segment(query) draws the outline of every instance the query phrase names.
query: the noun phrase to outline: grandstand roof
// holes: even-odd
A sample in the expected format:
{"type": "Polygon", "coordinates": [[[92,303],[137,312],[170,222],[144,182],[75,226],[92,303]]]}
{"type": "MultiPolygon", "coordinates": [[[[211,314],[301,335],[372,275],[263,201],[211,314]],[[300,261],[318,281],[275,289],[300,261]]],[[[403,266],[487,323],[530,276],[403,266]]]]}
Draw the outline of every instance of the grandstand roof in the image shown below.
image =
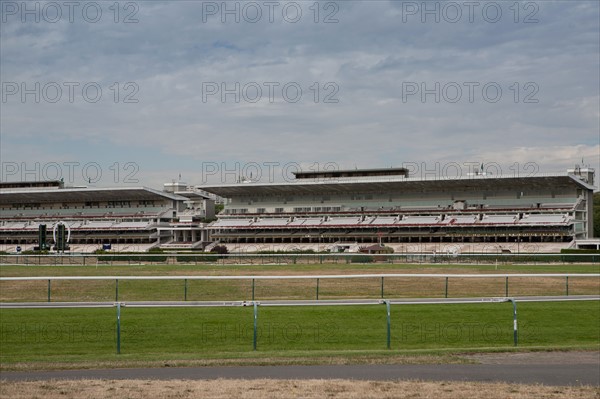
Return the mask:
{"type": "Polygon", "coordinates": [[[74,202],[97,201],[147,200],[158,199],[168,199],[184,201],[188,199],[182,196],[145,187],[120,187],[116,188],[75,188],[35,190],[20,189],[18,190],[4,190],[0,191],[0,204],[27,203],[74,202]]]}
{"type": "Polygon", "coordinates": [[[210,185],[200,187],[206,191],[224,197],[229,197],[249,195],[306,195],[327,193],[334,194],[346,194],[370,192],[436,192],[459,189],[463,191],[496,191],[501,188],[512,189],[522,186],[528,190],[543,189],[550,187],[566,187],[579,186],[586,189],[594,189],[594,187],[571,175],[563,174],[543,174],[527,177],[478,175],[465,177],[448,177],[412,178],[392,177],[348,178],[314,180],[302,179],[291,182],[279,183],[242,183],[222,185],[210,185]]]}
{"type": "Polygon", "coordinates": [[[377,168],[375,169],[362,169],[340,170],[303,171],[299,172],[293,172],[297,180],[298,179],[332,178],[357,177],[389,176],[401,176],[408,177],[409,170],[405,168],[377,168]]]}
{"type": "Polygon", "coordinates": [[[207,195],[197,191],[176,191],[175,194],[176,195],[182,196],[188,198],[192,198],[196,199],[200,198],[205,199],[209,199],[211,198],[207,195]]]}
{"type": "Polygon", "coordinates": [[[22,189],[47,189],[52,188],[56,189],[64,187],[64,183],[59,180],[45,180],[41,181],[16,181],[14,182],[10,181],[0,182],[0,190],[4,190],[11,189],[15,190],[22,189]]]}

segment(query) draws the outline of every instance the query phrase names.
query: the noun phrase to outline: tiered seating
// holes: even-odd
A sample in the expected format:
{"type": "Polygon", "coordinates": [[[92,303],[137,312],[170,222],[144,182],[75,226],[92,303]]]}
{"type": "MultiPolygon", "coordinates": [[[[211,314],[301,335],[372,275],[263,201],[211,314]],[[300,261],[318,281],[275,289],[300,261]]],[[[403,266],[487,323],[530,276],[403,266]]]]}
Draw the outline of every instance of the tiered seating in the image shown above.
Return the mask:
{"type": "Polygon", "coordinates": [[[446,216],[445,220],[443,222],[444,224],[453,225],[472,225],[478,222],[478,218],[477,215],[449,215],[451,216],[446,216]]]}
{"type": "Polygon", "coordinates": [[[104,229],[112,227],[114,223],[113,221],[90,221],[85,224],[84,227],[88,229],[104,229]]]}
{"type": "Polygon", "coordinates": [[[252,224],[252,227],[256,227],[285,226],[289,223],[288,219],[280,218],[264,218],[266,219],[261,219],[257,221],[252,224]]]}
{"type": "MultiPolygon", "coordinates": [[[[466,225],[476,226],[481,225],[512,225],[519,224],[532,225],[567,224],[570,220],[569,214],[529,214],[519,220],[519,214],[503,214],[497,215],[485,213],[480,217],[480,213],[469,213],[465,214],[452,213],[444,215],[430,215],[426,216],[420,215],[384,216],[366,217],[363,221],[359,216],[349,217],[330,217],[326,219],[312,217],[297,217],[290,221],[285,218],[263,218],[256,221],[250,218],[242,219],[220,219],[212,224],[211,228],[228,228],[232,229],[247,228],[266,228],[271,227],[290,228],[313,227],[333,228],[340,227],[364,227],[381,226],[386,227],[421,226],[444,226],[448,227],[466,225]]],[[[148,225],[144,222],[130,222],[131,227],[142,228],[148,225]]],[[[126,226],[125,222],[112,227],[126,226]]]]}
{"type": "Polygon", "coordinates": [[[29,223],[27,222],[4,222],[4,224],[0,226],[0,229],[5,230],[21,230],[25,228],[29,223]]]}
{"type": "Polygon", "coordinates": [[[487,215],[487,214],[483,216],[483,218],[478,222],[481,224],[491,224],[496,225],[509,224],[513,224],[517,221],[518,215],[487,215]]]}
{"type": "Polygon", "coordinates": [[[322,220],[321,218],[296,218],[291,222],[287,225],[292,226],[317,226],[321,224],[322,220]]]}
{"type": "Polygon", "coordinates": [[[322,226],[343,226],[358,225],[360,221],[360,219],[356,217],[333,217],[321,223],[322,226]]]}
{"type": "Polygon", "coordinates": [[[369,224],[373,226],[386,226],[393,225],[398,222],[398,218],[394,217],[382,217],[378,216],[378,217],[373,218],[371,222],[369,224]]]}
{"type": "Polygon", "coordinates": [[[245,227],[249,226],[252,222],[252,219],[220,219],[215,222],[212,225],[213,228],[230,227],[245,227]]]}
{"type": "Polygon", "coordinates": [[[113,228],[126,229],[144,229],[150,226],[150,223],[146,221],[141,221],[143,222],[123,222],[117,223],[112,226],[113,228]]]}
{"type": "Polygon", "coordinates": [[[570,219],[568,215],[564,214],[533,214],[529,215],[525,215],[518,223],[521,224],[525,224],[529,225],[534,224],[541,224],[545,225],[550,224],[566,224],[570,219]]]}
{"type": "Polygon", "coordinates": [[[235,252],[240,253],[254,253],[260,251],[274,251],[272,252],[280,251],[284,252],[301,251],[306,251],[311,250],[315,252],[329,250],[332,246],[332,244],[309,244],[295,243],[277,244],[269,243],[261,244],[263,243],[250,244],[228,243],[226,246],[231,253],[235,252]]]}
{"type": "Polygon", "coordinates": [[[394,243],[384,244],[393,248],[396,254],[409,253],[427,253],[448,254],[457,253],[455,254],[472,253],[499,254],[504,252],[517,253],[558,253],[561,249],[569,247],[570,243],[566,242],[559,242],[553,243],[549,242],[531,243],[526,242],[516,243],[497,242],[495,243],[490,242],[486,243],[401,243],[403,244],[394,243]]]}
{"type": "Polygon", "coordinates": [[[402,219],[395,223],[397,225],[434,225],[440,222],[440,216],[414,216],[410,215],[408,216],[404,216],[402,219]]]}

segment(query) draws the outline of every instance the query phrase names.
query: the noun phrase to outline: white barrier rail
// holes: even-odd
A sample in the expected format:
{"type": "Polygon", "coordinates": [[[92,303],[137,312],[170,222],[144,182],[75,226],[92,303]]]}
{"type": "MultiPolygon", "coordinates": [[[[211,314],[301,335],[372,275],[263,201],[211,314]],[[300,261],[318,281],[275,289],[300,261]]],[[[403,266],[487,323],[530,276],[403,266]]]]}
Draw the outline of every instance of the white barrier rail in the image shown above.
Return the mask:
{"type": "Polygon", "coordinates": [[[302,279],[340,279],[363,278],[475,278],[497,278],[530,277],[600,277],[600,273],[533,273],[491,274],[403,274],[393,273],[391,274],[358,274],[336,275],[253,275],[219,276],[193,275],[183,276],[44,276],[12,277],[0,277],[0,281],[57,280],[187,280],[279,280],[302,279]]]}
{"type": "Polygon", "coordinates": [[[385,279],[395,278],[414,279],[424,278],[431,279],[445,279],[444,297],[448,298],[449,279],[484,279],[503,278],[505,283],[505,297],[509,297],[509,278],[565,278],[565,295],[569,297],[569,278],[600,278],[600,273],[539,273],[483,274],[411,274],[391,273],[389,274],[358,274],[336,275],[253,275],[219,276],[194,275],[182,276],[36,276],[0,277],[0,282],[23,281],[47,281],[47,302],[51,302],[51,293],[52,281],[115,281],[115,301],[119,302],[119,281],[163,280],[168,281],[179,280],[184,282],[183,292],[184,302],[188,297],[188,280],[242,280],[251,281],[251,300],[255,301],[255,287],[256,281],[267,280],[315,280],[316,300],[319,300],[319,285],[321,280],[374,279],[380,280],[380,297],[385,298],[385,279]]]}
{"type": "Polygon", "coordinates": [[[465,253],[457,254],[422,252],[401,252],[389,254],[341,253],[320,252],[314,253],[231,253],[227,254],[207,253],[118,253],[96,254],[79,253],[38,255],[34,254],[0,254],[0,266],[11,265],[28,265],[51,266],[61,265],[76,266],[126,264],[138,264],[157,265],[186,263],[199,264],[244,264],[265,263],[282,264],[293,264],[305,262],[311,264],[332,262],[337,263],[369,263],[373,262],[396,263],[485,263],[489,264],[514,262],[519,263],[546,263],[550,262],[569,263],[600,263],[600,254],[586,253],[579,254],[543,253],[535,251],[528,253],[498,253],[494,252],[484,253],[465,253]]]}

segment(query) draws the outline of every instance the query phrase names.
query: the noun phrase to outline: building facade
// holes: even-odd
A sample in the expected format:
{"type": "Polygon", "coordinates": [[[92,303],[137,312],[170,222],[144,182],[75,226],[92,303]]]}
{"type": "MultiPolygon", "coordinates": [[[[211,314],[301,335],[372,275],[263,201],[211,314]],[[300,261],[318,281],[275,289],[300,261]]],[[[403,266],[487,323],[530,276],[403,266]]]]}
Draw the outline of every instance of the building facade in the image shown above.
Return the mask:
{"type": "Polygon", "coordinates": [[[555,252],[572,245],[574,240],[590,238],[593,231],[593,209],[594,171],[590,169],[573,169],[566,173],[546,174],[528,177],[475,174],[466,177],[446,178],[411,178],[405,168],[324,172],[304,172],[297,175],[295,181],[283,183],[244,183],[202,187],[207,191],[228,199],[217,221],[209,225],[211,237],[236,250],[292,250],[296,249],[331,250],[353,250],[376,243],[392,247],[398,252],[495,252],[510,251],[555,252]]]}

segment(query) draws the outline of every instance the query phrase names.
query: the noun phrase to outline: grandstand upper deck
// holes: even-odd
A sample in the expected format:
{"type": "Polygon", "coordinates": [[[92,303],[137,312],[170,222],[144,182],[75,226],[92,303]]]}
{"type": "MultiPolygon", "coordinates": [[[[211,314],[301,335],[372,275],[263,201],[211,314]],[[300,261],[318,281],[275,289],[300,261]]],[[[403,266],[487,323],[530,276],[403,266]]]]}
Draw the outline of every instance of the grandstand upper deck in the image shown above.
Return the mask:
{"type": "Polygon", "coordinates": [[[166,200],[185,200],[186,198],[179,195],[156,190],[145,187],[91,188],[85,187],[81,188],[43,189],[33,190],[26,188],[10,188],[0,190],[0,206],[15,204],[46,203],[84,203],[90,201],[98,202],[121,201],[166,200]]]}
{"type": "Polygon", "coordinates": [[[0,182],[0,190],[13,189],[25,189],[25,188],[30,190],[35,189],[55,189],[64,188],[64,182],[60,180],[47,180],[43,181],[31,181],[9,182],[0,182]]]}
{"type": "Polygon", "coordinates": [[[312,195],[325,193],[340,194],[350,194],[358,192],[393,192],[412,193],[447,192],[457,189],[464,192],[487,191],[495,192],[499,190],[513,191],[517,188],[524,187],[530,191],[538,189],[547,190],[550,186],[557,189],[578,187],[594,190],[594,186],[582,177],[571,173],[539,173],[533,176],[497,175],[447,176],[408,177],[400,176],[331,177],[323,178],[316,176],[310,179],[305,178],[286,182],[264,183],[257,182],[202,186],[202,190],[227,198],[236,196],[259,195],[275,195],[298,194],[312,195]]]}
{"type": "MultiPolygon", "coordinates": [[[[259,236],[278,239],[282,229],[309,229],[309,236],[334,234],[333,239],[343,239],[349,235],[355,237],[374,228],[381,229],[384,234],[443,235],[470,236],[488,234],[519,236],[538,236],[553,235],[564,241],[588,236],[592,230],[592,202],[594,170],[573,169],[566,173],[542,173],[530,176],[476,174],[456,177],[410,177],[402,171],[386,174],[390,169],[374,169],[372,175],[367,170],[327,172],[307,172],[296,175],[302,177],[293,181],[278,183],[262,183],[258,182],[203,186],[204,190],[226,198],[225,209],[219,216],[220,221],[211,225],[213,236],[233,243],[243,240],[259,239],[257,233],[249,230],[262,229],[259,236]],[[500,228],[499,232],[487,232],[488,228],[500,228]]],[[[290,231],[288,239],[297,233],[290,231]]]]}
{"type": "Polygon", "coordinates": [[[293,173],[296,179],[320,179],[343,178],[372,177],[392,176],[409,177],[409,170],[405,168],[379,168],[375,169],[366,169],[344,170],[305,171],[297,172],[293,173]]]}

